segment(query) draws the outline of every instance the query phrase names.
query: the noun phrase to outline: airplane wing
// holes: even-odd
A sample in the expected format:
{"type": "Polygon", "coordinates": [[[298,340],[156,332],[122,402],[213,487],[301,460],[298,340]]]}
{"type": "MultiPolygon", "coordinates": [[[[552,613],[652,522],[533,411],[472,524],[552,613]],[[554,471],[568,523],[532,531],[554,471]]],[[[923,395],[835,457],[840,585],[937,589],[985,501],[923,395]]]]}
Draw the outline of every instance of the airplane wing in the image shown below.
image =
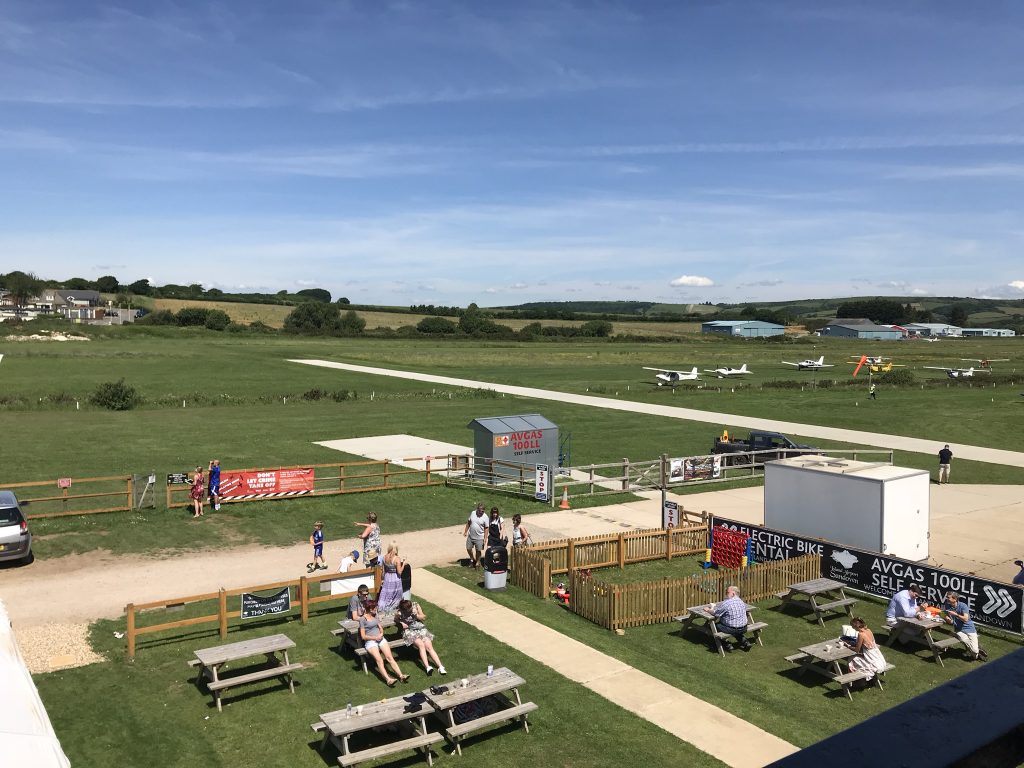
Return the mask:
{"type": "Polygon", "coordinates": [[[703,369],[703,372],[713,373],[717,374],[721,372],[717,369],[703,369]]]}
{"type": "Polygon", "coordinates": [[[833,364],[827,364],[821,363],[823,364],[817,364],[813,367],[821,368],[830,367],[835,367],[835,365],[833,364]]]}
{"type": "Polygon", "coordinates": [[[662,374],[675,375],[685,375],[689,373],[689,372],[668,369],[664,369],[651,367],[643,367],[644,370],[648,370],[655,371],[662,374]]]}
{"type": "Polygon", "coordinates": [[[928,366],[923,366],[923,368],[927,369],[940,370],[944,371],[948,373],[954,369],[944,367],[928,366]]]}
{"type": "Polygon", "coordinates": [[[782,364],[784,364],[799,367],[800,363],[781,361],[782,364]]]}

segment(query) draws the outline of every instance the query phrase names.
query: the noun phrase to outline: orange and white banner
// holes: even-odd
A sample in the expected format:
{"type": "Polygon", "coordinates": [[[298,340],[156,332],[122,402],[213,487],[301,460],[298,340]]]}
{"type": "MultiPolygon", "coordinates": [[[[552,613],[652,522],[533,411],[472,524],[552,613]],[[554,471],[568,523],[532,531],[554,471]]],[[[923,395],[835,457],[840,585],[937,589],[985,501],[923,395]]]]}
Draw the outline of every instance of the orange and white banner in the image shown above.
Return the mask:
{"type": "Polygon", "coordinates": [[[310,468],[294,468],[235,472],[223,472],[221,476],[220,491],[221,498],[229,499],[274,498],[312,493],[314,489],[314,470],[310,468]]]}

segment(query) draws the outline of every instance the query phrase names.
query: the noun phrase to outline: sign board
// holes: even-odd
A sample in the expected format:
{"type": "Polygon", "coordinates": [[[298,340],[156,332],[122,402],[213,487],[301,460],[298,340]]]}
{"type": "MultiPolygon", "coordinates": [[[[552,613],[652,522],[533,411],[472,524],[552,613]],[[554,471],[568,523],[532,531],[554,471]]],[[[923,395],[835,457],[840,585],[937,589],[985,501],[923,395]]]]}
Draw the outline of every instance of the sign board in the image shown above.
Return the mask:
{"type": "Polygon", "coordinates": [[[298,495],[314,492],[314,470],[310,468],[291,468],[284,469],[260,470],[222,473],[221,478],[220,495],[222,499],[267,498],[298,495]]]}
{"type": "Polygon", "coordinates": [[[72,484],[72,478],[59,478],[57,482],[58,488],[65,489],[70,488],[72,484]]]}
{"type": "Polygon", "coordinates": [[[1024,590],[1018,587],[924,564],[851,548],[825,541],[805,538],[789,533],[715,517],[714,527],[723,526],[749,534],[754,542],[754,561],[781,560],[808,554],[818,554],[822,556],[821,576],[838,581],[854,589],[888,599],[913,582],[922,586],[924,599],[939,604],[947,591],[957,592],[968,605],[975,623],[1019,634],[1024,633],[1024,590]]]}
{"type": "Polygon", "coordinates": [[[679,521],[678,503],[670,500],[665,500],[662,509],[662,528],[666,529],[678,527],[679,521]]]}
{"type": "Polygon", "coordinates": [[[537,464],[535,476],[535,498],[542,501],[550,501],[550,467],[546,464],[537,464]]]}
{"type": "Polygon", "coordinates": [[[289,612],[291,607],[290,600],[290,588],[286,587],[273,595],[265,597],[250,593],[241,593],[241,619],[257,618],[262,616],[289,612]]]}
{"type": "Polygon", "coordinates": [[[717,479],[721,477],[721,456],[709,456],[690,457],[670,460],[669,482],[673,483],[717,479]]]}
{"type": "Polygon", "coordinates": [[[166,479],[167,485],[186,485],[190,484],[190,479],[187,473],[168,473],[166,479]]]}

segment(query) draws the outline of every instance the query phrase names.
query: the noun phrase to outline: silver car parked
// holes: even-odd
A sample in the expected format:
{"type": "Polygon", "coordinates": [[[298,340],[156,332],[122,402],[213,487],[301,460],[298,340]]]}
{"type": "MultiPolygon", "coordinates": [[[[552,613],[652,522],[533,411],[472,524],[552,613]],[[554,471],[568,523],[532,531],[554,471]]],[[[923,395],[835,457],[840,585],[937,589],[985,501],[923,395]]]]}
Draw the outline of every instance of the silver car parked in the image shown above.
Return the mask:
{"type": "Polygon", "coordinates": [[[32,537],[25,517],[21,510],[17,499],[14,493],[10,491],[0,491],[0,562],[18,560],[27,563],[32,561],[32,537]]]}

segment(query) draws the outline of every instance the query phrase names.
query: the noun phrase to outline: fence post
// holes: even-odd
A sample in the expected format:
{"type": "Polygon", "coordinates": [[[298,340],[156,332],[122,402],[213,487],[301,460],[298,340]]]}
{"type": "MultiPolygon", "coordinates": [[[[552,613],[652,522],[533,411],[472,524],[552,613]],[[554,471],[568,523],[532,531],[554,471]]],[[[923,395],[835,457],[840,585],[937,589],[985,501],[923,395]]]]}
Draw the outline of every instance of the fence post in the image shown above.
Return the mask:
{"type": "Polygon", "coordinates": [[[570,539],[568,543],[567,556],[567,564],[568,576],[571,578],[575,565],[575,544],[573,539],[570,539]]]}
{"type": "Polygon", "coordinates": [[[618,535],[618,562],[620,570],[624,569],[625,561],[625,551],[624,534],[620,532],[618,535]]]}
{"type": "Polygon", "coordinates": [[[427,456],[425,462],[426,485],[429,485],[431,481],[430,479],[431,475],[431,456],[427,456]]]}
{"type": "Polygon", "coordinates": [[[127,623],[127,628],[126,632],[127,638],[127,654],[130,661],[134,661],[136,647],[135,608],[133,603],[129,603],[126,607],[127,623]]]}
{"type": "Polygon", "coordinates": [[[550,560],[546,557],[542,559],[542,594],[539,596],[543,598],[548,598],[548,590],[550,589],[551,579],[551,575],[550,560]]]}
{"type": "Polygon", "coordinates": [[[308,582],[306,576],[301,576],[298,587],[299,589],[300,610],[301,616],[301,623],[306,626],[308,619],[308,582]]]}
{"type": "Polygon", "coordinates": [[[219,590],[218,601],[218,607],[219,629],[221,639],[226,639],[228,628],[227,625],[227,597],[225,588],[221,587],[219,590]]]}
{"type": "Polygon", "coordinates": [[[338,469],[339,491],[344,491],[345,478],[344,474],[345,468],[345,464],[339,464],[338,469]]]}
{"type": "Polygon", "coordinates": [[[623,477],[622,475],[622,491],[629,491],[629,473],[630,463],[628,457],[624,457],[622,460],[623,477]]]}
{"type": "Polygon", "coordinates": [[[670,528],[665,529],[666,545],[666,560],[672,560],[672,533],[674,529],[670,528]]]}
{"type": "Polygon", "coordinates": [[[389,488],[389,471],[390,459],[384,459],[384,469],[383,473],[384,483],[384,488],[387,489],[389,488]]]}
{"type": "Polygon", "coordinates": [[[133,492],[133,476],[129,475],[127,478],[127,497],[126,502],[127,511],[132,511],[134,506],[133,501],[134,501],[133,492]]]}

